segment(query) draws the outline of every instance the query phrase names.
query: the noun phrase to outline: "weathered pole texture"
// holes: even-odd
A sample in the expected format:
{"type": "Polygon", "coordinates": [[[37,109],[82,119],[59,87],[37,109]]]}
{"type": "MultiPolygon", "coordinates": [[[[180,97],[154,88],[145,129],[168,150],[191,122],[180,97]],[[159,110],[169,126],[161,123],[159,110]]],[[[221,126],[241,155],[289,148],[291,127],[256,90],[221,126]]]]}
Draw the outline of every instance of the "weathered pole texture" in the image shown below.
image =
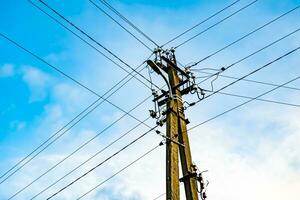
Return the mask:
{"type": "MultiPolygon", "coordinates": [[[[170,65],[167,65],[169,81],[171,88],[173,88],[173,97],[168,100],[167,107],[168,112],[166,130],[167,128],[167,136],[173,140],[174,142],[170,140],[167,141],[166,150],[167,161],[166,165],[167,167],[166,171],[167,177],[167,200],[180,200],[179,179],[179,158],[178,153],[179,151],[183,178],[182,179],[183,183],[184,183],[186,199],[189,200],[198,200],[196,173],[192,161],[190,148],[186,125],[186,120],[183,107],[182,96],[178,86],[176,89],[176,85],[180,84],[181,80],[176,69],[170,65]],[[180,142],[183,146],[176,144],[176,142],[180,142]]],[[[171,62],[173,62],[176,66],[176,60],[174,54],[170,58],[171,62]]]]}

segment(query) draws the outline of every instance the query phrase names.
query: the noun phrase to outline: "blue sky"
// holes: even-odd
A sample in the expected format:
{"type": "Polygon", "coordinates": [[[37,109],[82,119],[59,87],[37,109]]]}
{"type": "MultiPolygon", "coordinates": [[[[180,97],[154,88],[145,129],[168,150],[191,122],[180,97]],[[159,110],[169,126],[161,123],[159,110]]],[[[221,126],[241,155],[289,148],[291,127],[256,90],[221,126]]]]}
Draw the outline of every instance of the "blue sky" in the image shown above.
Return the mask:
{"type": "MultiPolygon", "coordinates": [[[[255,101],[244,107],[191,131],[191,144],[195,163],[203,169],[209,169],[208,177],[211,183],[208,192],[210,199],[279,199],[288,193],[290,200],[295,200],[300,183],[300,150],[296,141],[300,138],[300,128],[298,122],[299,108],[255,101]],[[249,196],[245,195],[252,183],[260,182],[249,196]]],[[[96,96],[90,93],[2,38],[0,38],[0,88],[2,95],[0,101],[0,172],[3,173],[86,107],[96,100],[96,96]]],[[[0,15],[1,22],[0,32],[23,45],[47,61],[101,94],[127,74],[38,10],[26,1],[21,1],[6,1],[2,3],[0,15]]],[[[123,0],[110,3],[157,42],[161,44],[234,1],[198,1],[194,0],[180,1],[165,1],[123,0]]],[[[267,0],[259,1],[247,9],[181,47],[177,51],[177,59],[184,64],[196,61],[215,51],[265,23],[300,4],[300,1],[284,1],[267,0]]],[[[85,119],[38,157],[0,186],[0,199],[6,199],[42,173],[44,169],[50,167],[124,113],[107,103],[103,103],[85,119]]],[[[48,0],[46,2],[134,67],[140,64],[150,55],[149,51],[94,7],[86,0],[66,1],[48,0]]],[[[119,199],[150,199],[164,192],[164,149],[162,148],[119,177],[115,178],[86,199],[119,199]],[[143,186],[150,189],[146,192],[142,190],[143,186]]],[[[197,68],[206,67],[218,68],[228,65],[294,30],[299,28],[300,9],[298,9],[255,34],[200,64],[197,68]]],[[[14,199],[28,199],[71,168],[74,164],[79,163],[138,123],[133,118],[126,117],[88,146],[46,177],[20,194],[14,199]]],[[[68,190],[56,199],[73,199],[87,190],[89,185],[94,185],[140,155],[143,151],[157,144],[162,139],[153,133],[146,138],[81,182],[72,188],[80,193],[76,194],[68,190]]],[[[275,58],[300,45],[300,37],[298,33],[245,61],[224,73],[227,75],[240,77],[275,58]]],[[[255,80],[281,84],[299,75],[299,51],[250,77],[255,80]]],[[[190,127],[246,100],[233,97],[216,95],[187,111],[191,123],[190,127]]],[[[152,93],[136,80],[132,80],[108,100],[127,110],[129,110],[152,93]]],[[[86,166],[38,198],[43,199],[100,161],[147,129],[140,126],[137,130],[92,161],[86,166]]],[[[244,82],[240,82],[225,91],[243,95],[256,96],[272,87],[244,82]]],[[[169,45],[169,48],[203,30],[251,1],[242,0],[236,5],[169,45]]],[[[279,89],[263,98],[299,104],[299,90],[279,89]]],[[[148,116],[148,110],[153,107],[150,99],[132,112],[142,120],[148,116]]],[[[215,84],[216,89],[233,80],[219,78],[215,84]]],[[[288,86],[299,87],[299,79],[288,86]]],[[[154,46],[139,35],[142,40],[152,47],[154,46]]],[[[151,126],[156,122],[150,120],[146,122],[151,126]]],[[[158,77],[153,78],[162,84],[158,77]]],[[[144,76],[148,76],[147,72],[143,71],[144,76]]]]}

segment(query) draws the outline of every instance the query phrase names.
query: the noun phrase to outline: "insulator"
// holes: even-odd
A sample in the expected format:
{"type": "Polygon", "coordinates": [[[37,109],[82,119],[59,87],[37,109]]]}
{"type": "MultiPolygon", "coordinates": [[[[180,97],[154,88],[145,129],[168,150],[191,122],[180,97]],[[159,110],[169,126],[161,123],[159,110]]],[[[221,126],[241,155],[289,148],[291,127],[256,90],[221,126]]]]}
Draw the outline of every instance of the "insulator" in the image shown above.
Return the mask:
{"type": "Polygon", "coordinates": [[[155,111],[151,110],[149,110],[150,114],[150,115],[152,118],[156,118],[157,117],[157,113],[155,111]]]}
{"type": "Polygon", "coordinates": [[[189,106],[193,106],[197,103],[195,102],[193,102],[189,104],[189,106]]]}
{"type": "Polygon", "coordinates": [[[206,199],[207,197],[206,193],[204,191],[203,193],[203,199],[206,199]]]}

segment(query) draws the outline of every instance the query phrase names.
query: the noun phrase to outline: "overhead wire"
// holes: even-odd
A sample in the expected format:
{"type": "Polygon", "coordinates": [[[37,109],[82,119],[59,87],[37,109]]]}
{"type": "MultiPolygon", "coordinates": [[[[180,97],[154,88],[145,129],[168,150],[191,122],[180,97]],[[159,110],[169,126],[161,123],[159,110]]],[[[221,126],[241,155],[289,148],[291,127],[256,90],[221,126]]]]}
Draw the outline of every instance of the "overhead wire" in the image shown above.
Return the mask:
{"type": "MultiPolygon", "coordinates": [[[[124,133],[120,136],[104,147],[100,150],[95,153],[83,162],[82,163],[78,165],[67,173],[65,174],[54,182],[36,194],[31,198],[29,199],[32,200],[34,199],[52,187],[65,178],[71,174],[85,164],[97,156],[105,150],[112,146],[114,144],[119,141],[130,133],[141,125],[143,124],[140,122],[132,128],[126,132],[124,133]]],[[[29,184],[25,187],[23,188],[25,189],[29,187],[31,185],[39,179],[36,179],[29,184]]],[[[145,122],[151,117],[147,117],[143,122],[145,122]]]]}
{"type": "Polygon", "coordinates": [[[153,199],[151,200],[156,200],[164,196],[166,193],[162,193],[164,194],[161,194],[153,199]]]}
{"type": "Polygon", "coordinates": [[[72,185],[83,178],[84,177],[88,175],[88,174],[92,172],[117,155],[122,152],[135,143],[144,137],[149,133],[159,126],[157,125],[153,127],[152,128],[141,135],[133,140],[131,142],[124,146],[120,149],[108,157],[104,160],[99,163],[95,166],[90,169],[86,172],[74,180],[70,182],[70,183],[63,187],[59,190],[53,194],[49,197],[48,196],[47,200],[52,198],[60,193],[71,186],[72,185]]]}
{"type": "Polygon", "coordinates": [[[300,79],[300,76],[297,77],[292,79],[280,85],[276,86],[276,87],[261,94],[244,102],[225,111],[219,114],[204,121],[196,125],[195,125],[188,129],[188,131],[189,131],[198,127],[209,122],[226,114],[251,102],[255,100],[280,88],[299,79],[300,79]]]}
{"type": "Polygon", "coordinates": [[[206,99],[219,92],[229,87],[245,78],[255,73],[256,73],[261,70],[279,61],[293,53],[294,53],[300,49],[300,46],[297,46],[299,47],[293,49],[271,61],[266,64],[265,64],[258,68],[245,75],[238,79],[226,85],[204,97],[204,98],[198,101],[203,101],[201,100],[206,99]]]}
{"type": "MultiPolygon", "coordinates": [[[[40,2],[46,7],[50,10],[67,23],[89,39],[102,48],[108,53],[131,70],[136,72],[137,74],[148,82],[150,83],[150,81],[142,74],[138,72],[132,67],[127,63],[120,58],[120,57],[115,54],[110,50],[100,43],[94,38],[88,34],[65,17],[56,10],[42,0],[37,0],[40,2]]],[[[129,73],[129,71],[122,67],[121,69],[128,73],[129,73]]],[[[35,4],[30,0],[26,0],[29,1],[33,4],[35,4]]],[[[141,80],[140,80],[136,77],[135,79],[139,80],[141,83],[141,80]]],[[[158,86],[154,84],[155,87],[159,88],[158,86]]],[[[110,61],[113,59],[109,59],[110,61]]],[[[148,87],[149,89],[149,86],[145,86],[148,87]]],[[[107,58],[106,55],[105,58],[107,58]]],[[[116,63],[114,62],[113,62],[114,64],[116,63]]],[[[118,67],[120,66],[118,65],[117,65],[118,67]]],[[[53,19],[52,17],[51,19],[53,19]]],[[[102,53],[101,55],[103,55],[102,53]]]]}
{"type": "Polygon", "coordinates": [[[139,33],[142,35],[151,42],[157,47],[159,47],[159,45],[145,33],[140,29],[136,26],[122,14],[114,7],[106,1],[104,0],[97,0],[100,2],[108,8],[118,16],[124,21],[128,24],[139,33]]]}
{"type": "MultiPolygon", "coordinates": [[[[46,149],[60,138],[68,131],[78,123],[89,114],[94,110],[105,101],[103,100],[98,104],[91,110],[81,117],[77,122],[67,129],[57,137],[49,143],[42,149],[36,154],[33,156],[19,167],[14,173],[15,173],[22,168],[32,160],[46,149]]],[[[28,184],[17,192],[11,197],[13,197],[17,195],[21,192],[23,191],[31,185],[38,180],[43,176],[49,172],[47,170],[44,174],[35,179],[30,183],[28,184]]],[[[130,79],[125,82],[112,93],[108,96],[107,95],[106,99],[110,97],[122,87],[129,82],[132,78],[131,76],[130,79]]],[[[39,149],[36,149],[26,157],[24,158],[27,158],[34,153],[34,152],[39,149]]],[[[17,163],[17,164],[21,163],[24,159],[17,163]]],[[[41,144],[39,147],[42,146],[41,144]]],[[[50,140],[49,138],[48,142],[50,140]]],[[[141,121],[140,123],[142,123],[141,121]]]]}
{"type": "Polygon", "coordinates": [[[225,11],[231,7],[241,1],[239,0],[237,0],[235,1],[218,11],[211,15],[195,25],[185,31],[180,34],[179,34],[162,45],[161,48],[172,42],[182,36],[191,31],[202,24],[216,16],[221,13],[225,11]]]}
{"type": "MultiPolygon", "coordinates": [[[[74,82],[80,86],[94,94],[106,102],[120,110],[125,113],[126,113],[126,111],[115,104],[108,100],[91,89],[74,78],[64,72],[58,68],[48,62],[36,54],[22,46],[18,43],[13,40],[2,33],[0,33],[0,36],[12,43],[19,48],[23,50],[35,58],[61,74],[74,82]]],[[[1,184],[8,179],[11,175],[9,175],[1,181],[0,180],[0,184],[1,184]]],[[[129,113],[129,115],[137,120],[139,120],[138,119],[129,113]]],[[[131,73],[130,75],[134,77],[131,73]]],[[[2,177],[3,179],[3,174],[2,177]]]]}
{"type": "MultiPolygon", "coordinates": [[[[300,31],[300,28],[299,28],[295,30],[274,41],[263,47],[242,58],[231,64],[227,66],[222,68],[217,72],[210,77],[207,78],[203,80],[198,84],[200,84],[204,82],[212,77],[217,75],[218,76],[225,71],[240,63],[245,60],[249,58],[266,49],[274,45],[288,37],[295,34],[296,33],[300,31]]],[[[193,70],[199,70],[197,69],[190,69],[193,70]]]]}
{"type": "MultiPolygon", "coordinates": [[[[100,103],[101,98],[98,98],[91,104],[73,118],[61,128],[53,134],[47,139],[43,142],[31,152],[25,156],[25,157],[20,160],[13,166],[8,170],[0,176],[0,180],[2,178],[14,169],[24,161],[32,155],[43,146],[47,144],[44,148],[37,153],[24,163],[23,163],[22,167],[23,167],[33,159],[56,141],[61,137],[68,131],[70,130],[88,115],[92,112],[105,101],[103,99],[100,103]],[[51,139],[55,137],[57,134],[58,136],[57,137],[49,143],[48,143],[51,139]],[[58,135],[62,130],[66,129],[64,128],[68,128],[64,131],[59,135],[58,135]],[[80,118],[73,124],[72,123],[78,118],[80,118]],[[69,128],[68,126],[71,124],[72,124],[69,128]]],[[[128,74],[124,77],[108,90],[102,95],[103,97],[113,90],[115,88],[127,78],[131,75],[128,74]]],[[[129,82],[134,77],[130,77],[129,79],[122,84],[116,89],[108,96],[104,99],[107,99],[117,92],[119,90],[129,82]]],[[[142,66],[144,62],[136,68],[137,69],[138,69],[142,66]]],[[[134,76],[136,75],[135,73],[134,76]]]]}
{"type": "MultiPolygon", "coordinates": [[[[29,3],[46,15],[51,19],[68,31],[71,33],[86,44],[93,49],[98,53],[103,56],[115,65],[122,69],[124,71],[128,73],[126,69],[122,66],[106,55],[101,51],[90,43],[85,39],[75,32],[69,28],[61,22],[48,13],[38,6],[31,0],[27,0],[29,3]]],[[[145,83],[137,78],[136,78],[137,80],[147,87],[149,86],[145,84],[145,83]]]]}
{"type": "Polygon", "coordinates": [[[160,144],[156,146],[149,150],[145,153],[130,163],[115,173],[100,183],[98,184],[94,187],[82,195],[78,198],[77,199],[77,200],[82,199],[82,198],[90,193],[105,183],[119,174],[128,168],[132,166],[132,165],[140,160],[155,150],[159,147],[163,145],[162,141],[160,144]]]}
{"type": "MultiPolygon", "coordinates": [[[[256,98],[255,100],[264,102],[277,104],[289,106],[295,107],[299,107],[300,109],[300,104],[295,104],[284,102],[279,101],[271,100],[260,98],[256,98]]],[[[247,99],[253,99],[256,97],[252,97],[244,95],[235,94],[223,92],[218,92],[218,94],[222,94],[223,95],[235,97],[247,99]]]]}
{"type": "MultiPolygon", "coordinates": [[[[189,66],[189,68],[191,68],[206,60],[215,55],[226,49],[239,42],[253,34],[266,27],[282,18],[287,15],[300,8],[300,5],[299,5],[294,8],[284,13],[268,22],[257,28],[256,28],[243,36],[225,46],[218,50],[203,58],[193,64],[194,65],[189,66]]],[[[279,40],[281,40],[299,31],[299,29],[298,29],[293,32],[289,34],[281,39],[279,40]]],[[[274,42],[277,43],[278,41],[274,42]]]]}
{"type": "Polygon", "coordinates": [[[139,42],[150,51],[153,52],[153,50],[146,44],[142,41],[136,36],[131,32],[124,26],[120,23],[108,13],[94,2],[94,1],[89,0],[90,3],[94,5],[97,9],[103,13],[117,24],[124,30],[139,42]]]}
{"type": "MultiPolygon", "coordinates": [[[[84,147],[101,135],[103,133],[115,125],[115,124],[128,115],[129,117],[130,115],[132,116],[130,113],[137,108],[147,101],[152,95],[149,96],[140,102],[135,106],[127,112],[126,110],[125,113],[107,126],[101,131],[91,138],[85,142],[77,148],[71,153],[65,157],[60,161],[53,166],[50,171],[54,169],[59,165],[69,158],[84,147]]],[[[18,171],[23,168],[25,164],[23,164],[12,173],[1,181],[0,184],[1,184],[4,182],[18,171]]],[[[137,118],[133,116],[137,121],[142,122],[142,121],[137,118]]],[[[42,174],[41,177],[45,175],[50,172],[48,172],[42,174]]],[[[148,128],[148,125],[144,123],[142,124],[146,125],[148,128]]],[[[26,164],[28,163],[27,161],[26,164]]]]}
{"type": "Polygon", "coordinates": [[[193,36],[181,43],[174,47],[176,49],[181,46],[185,44],[202,34],[206,32],[212,28],[216,26],[230,18],[242,11],[249,7],[258,1],[259,0],[255,0],[253,1],[245,6],[244,6],[231,14],[219,21],[210,26],[197,34],[193,36]]]}
{"type": "MultiPolygon", "coordinates": [[[[254,83],[262,85],[271,86],[278,86],[278,85],[273,83],[262,81],[260,81],[252,79],[242,79],[242,81],[247,82],[254,83]]],[[[220,74],[219,77],[228,78],[228,79],[232,79],[236,80],[240,78],[232,76],[226,75],[224,75],[220,74]]],[[[282,88],[293,90],[300,91],[300,88],[288,86],[283,86],[282,88]]],[[[210,76],[215,74],[214,73],[206,72],[201,72],[199,73],[206,74],[208,75],[206,76],[212,77],[210,76]]]]}

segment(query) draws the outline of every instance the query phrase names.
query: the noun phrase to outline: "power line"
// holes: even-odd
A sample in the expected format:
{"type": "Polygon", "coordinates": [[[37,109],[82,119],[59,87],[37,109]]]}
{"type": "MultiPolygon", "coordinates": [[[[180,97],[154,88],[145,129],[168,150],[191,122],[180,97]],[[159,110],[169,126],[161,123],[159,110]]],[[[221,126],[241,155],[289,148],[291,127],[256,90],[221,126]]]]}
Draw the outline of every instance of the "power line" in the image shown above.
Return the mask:
{"type": "MultiPolygon", "coordinates": [[[[49,170],[41,175],[41,177],[47,174],[47,173],[55,168],[59,165],[77,152],[91,142],[118,122],[126,116],[128,116],[126,115],[132,116],[130,113],[149,99],[152,96],[149,96],[135,106],[130,110],[124,114],[106,127],[101,131],[90,139],[84,143],[67,156],[60,161],[52,167],[50,168],[51,170],[49,170]]],[[[1,184],[7,180],[10,177],[22,168],[23,168],[23,166],[29,162],[29,161],[27,162],[26,162],[18,168],[11,174],[1,181],[0,184],[1,184]]],[[[142,121],[133,116],[137,121],[142,122],[142,121]]],[[[148,127],[149,127],[147,124],[143,123],[145,125],[148,127]]],[[[29,160],[31,161],[32,159],[29,160]]]]}
{"type": "Polygon", "coordinates": [[[150,132],[154,130],[159,125],[156,125],[156,126],[152,128],[135,139],[110,156],[108,157],[104,160],[86,172],[68,184],[59,190],[49,197],[48,196],[47,200],[52,198],[66,189],[81,179],[86,176],[93,171],[104,164],[105,163],[120,153],[135,143],[139,140],[144,137],[150,132]]]}
{"type": "MultiPolygon", "coordinates": [[[[39,154],[45,150],[47,148],[61,137],[68,131],[78,123],[85,117],[89,114],[97,107],[103,103],[105,101],[101,101],[100,103],[87,113],[83,116],[73,125],[66,130],[52,141],[49,143],[41,150],[35,155],[28,160],[20,167],[19,167],[17,171],[19,170],[27,164],[32,160],[39,154]]],[[[40,176],[35,179],[30,183],[28,184],[17,192],[12,196],[10,198],[14,197],[23,191],[31,185],[42,177],[46,174],[52,170],[48,170],[50,171],[47,171],[40,176]]],[[[111,94],[110,94],[106,99],[110,97],[117,91],[132,79],[132,77],[124,83],[111,94]]],[[[139,124],[144,123],[145,119],[144,121],[140,122],[139,123],[139,124]]],[[[32,152],[28,157],[34,152],[37,150],[37,149],[32,152]]],[[[17,163],[18,164],[22,162],[17,163]]],[[[40,146],[42,146],[41,144],[40,146]]],[[[24,158],[23,160],[25,160],[24,158]]]]}
{"type": "MultiPolygon", "coordinates": [[[[62,177],[58,179],[50,185],[45,188],[38,193],[29,200],[35,199],[38,196],[46,191],[50,188],[52,187],[62,180],[66,177],[73,173],[75,171],[86,163],[93,159],[93,158],[97,156],[105,150],[107,149],[114,144],[130,133],[134,130],[141,125],[143,124],[141,122],[126,132],[109,144],[104,147],[100,150],[98,151],[76,167],[74,168],[66,174],[62,176],[62,177]]],[[[28,187],[34,183],[37,179],[36,179],[29,184],[25,187],[23,188],[25,189],[28,187]]],[[[142,121],[144,122],[147,121],[150,117],[149,117],[142,121]]]]}
{"type": "MultiPolygon", "coordinates": [[[[218,76],[224,71],[229,69],[247,59],[268,48],[279,42],[288,37],[300,31],[300,28],[297,29],[278,39],[261,48],[246,56],[227,66],[223,68],[224,69],[220,71],[220,70],[210,77],[207,78],[201,81],[199,84],[204,82],[212,77],[217,75],[218,76]]],[[[200,69],[191,69],[194,70],[202,70],[200,69]]]]}
{"type": "Polygon", "coordinates": [[[271,103],[279,104],[289,106],[296,107],[300,107],[300,105],[299,104],[295,104],[283,102],[273,100],[269,100],[260,98],[250,97],[245,95],[241,95],[229,93],[222,92],[218,92],[218,94],[222,94],[223,95],[235,97],[247,99],[251,99],[264,102],[271,103]]]}
{"type": "Polygon", "coordinates": [[[216,16],[224,11],[228,9],[237,3],[241,1],[240,0],[236,0],[238,1],[235,1],[229,5],[228,5],[215,13],[212,15],[203,20],[192,27],[188,29],[180,34],[176,36],[167,42],[162,45],[161,47],[163,47],[168,44],[172,42],[182,36],[199,26],[212,18],[216,16]]]}
{"type": "Polygon", "coordinates": [[[152,39],[140,29],[136,26],[129,20],[117,10],[110,4],[107,1],[103,0],[99,0],[99,2],[100,2],[108,8],[118,16],[122,19],[134,29],[142,35],[151,42],[157,47],[159,47],[159,45],[152,39]]]}
{"type": "Polygon", "coordinates": [[[209,30],[214,27],[228,19],[233,16],[240,12],[249,7],[258,1],[259,0],[255,0],[243,7],[231,14],[214,24],[210,26],[204,30],[188,39],[189,40],[186,40],[175,47],[175,49],[185,44],[195,38],[209,30]]]}
{"type": "MultiPolygon", "coordinates": [[[[4,38],[15,45],[19,48],[23,50],[28,53],[34,57],[38,60],[45,64],[51,68],[58,72],[64,76],[68,78],[80,86],[84,88],[97,96],[104,101],[108,102],[111,105],[115,107],[125,113],[126,113],[126,111],[108,100],[94,91],[88,87],[84,85],[80,82],[74,78],[70,76],[56,67],[51,64],[40,57],[27,49],[16,42],[9,38],[5,35],[1,33],[0,32],[0,36],[4,38]]],[[[10,174],[9,176],[2,180],[0,183],[1,184],[11,176],[10,174]]],[[[138,120],[138,119],[130,114],[128,115],[134,118],[134,119],[138,120]]],[[[133,77],[134,77],[131,73],[130,75],[133,77]]],[[[6,175],[2,175],[2,177],[4,176],[6,175]]],[[[14,171],[13,175],[15,173],[14,171]]],[[[6,174],[9,172],[5,173],[6,174]]],[[[9,171],[11,171],[10,169],[9,171]]]]}
{"type": "Polygon", "coordinates": [[[166,193],[162,193],[164,194],[161,194],[152,200],[156,200],[164,196],[166,193]]]}
{"type": "MultiPolygon", "coordinates": [[[[211,96],[217,93],[234,84],[251,75],[263,69],[276,62],[293,53],[299,50],[300,48],[300,46],[296,48],[275,59],[264,65],[249,73],[234,81],[229,84],[222,87],[216,91],[212,92],[212,93],[205,97],[203,98],[206,99],[211,96]]],[[[200,99],[199,101],[201,101],[200,99]]]]}
{"type": "MultiPolygon", "coordinates": [[[[100,43],[95,39],[88,34],[73,23],[57,11],[51,7],[43,1],[41,0],[37,0],[40,2],[49,9],[66,22],[71,26],[84,35],[89,39],[102,48],[116,59],[133,71],[134,71],[140,76],[148,82],[150,83],[150,82],[145,76],[138,72],[127,63],[124,61],[119,57],[107,48],[100,43]]],[[[125,69],[126,68],[120,68],[122,69],[128,73],[130,72],[125,69]]],[[[138,78],[135,79],[139,80],[141,82],[138,78]]],[[[155,87],[159,88],[158,86],[155,87]]],[[[150,87],[148,86],[147,86],[148,88],[150,87]]],[[[31,0],[27,0],[29,1],[31,0]]],[[[102,53],[101,55],[103,55],[102,53]]]]}
{"type": "Polygon", "coordinates": [[[148,151],[141,156],[136,159],[124,167],[120,170],[109,177],[91,189],[87,192],[82,195],[78,198],[77,199],[77,200],[81,199],[85,196],[99,187],[111,179],[119,174],[123,171],[125,170],[143,158],[147,155],[149,154],[158,148],[158,147],[163,145],[162,141],[161,143],[148,151]]]}
{"type": "MultiPolygon", "coordinates": [[[[237,43],[253,34],[262,29],[273,23],[287,15],[292,12],[300,8],[300,5],[286,12],[270,21],[255,29],[248,33],[236,40],[232,42],[220,49],[201,59],[192,65],[191,64],[190,68],[197,65],[201,62],[202,62],[224,50],[237,43]]],[[[297,30],[285,36],[278,41],[278,40],[274,42],[276,43],[285,38],[299,31],[299,29],[297,29],[297,30]]],[[[271,45],[273,45],[272,43],[271,45]]]]}
{"type": "Polygon", "coordinates": [[[153,52],[153,50],[147,45],[131,32],[125,27],[121,24],[109,14],[103,9],[100,7],[94,2],[90,0],[88,1],[93,4],[97,9],[103,13],[117,24],[124,30],[139,42],[150,51],[153,52]]]}
{"type": "Polygon", "coordinates": [[[249,100],[238,105],[219,114],[194,126],[187,130],[191,130],[196,128],[217,118],[222,116],[223,115],[232,111],[249,103],[267,94],[272,92],[273,91],[282,87],[294,81],[295,81],[300,78],[300,76],[299,76],[295,78],[280,85],[279,85],[276,87],[253,98],[249,99],[249,100]]]}
{"type": "MultiPolygon", "coordinates": [[[[47,139],[43,142],[30,153],[25,156],[24,158],[19,161],[12,167],[0,176],[0,180],[2,178],[11,171],[15,168],[21,163],[29,157],[44,145],[48,142],[60,132],[70,125],[73,122],[78,118],[92,107],[93,107],[91,110],[84,115],[70,127],[66,130],[60,135],[54,140],[56,140],[63,135],[78,123],[82,120],[89,114],[93,111],[105,101],[103,100],[98,104],[94,107],[93,106],[102,99],[100,98],[99,98],[96,100],[82,111],[77,115],[73,118],[66,124],[53,134],[47,139]]],[[[108,90],[101,96],[103,97],[113,90],[115,88],[127,78],[131,75],[129,74],[128,74],[124,77],[108,90]]],[[[117,92],[119,90],[129,82],[134,77],[130,77],[128,80],[121,85],[115,90],[107,97],[104,99],[107,99],[117,92]]],[[[140,68],[144,63],[144,61],[142,64],[137,67],[136,66],[136,70],[140,68]]],[[[51,145],[54,141],[52,141],[50,145],[49,143],[46,148],[45,146],[45,149],[51,145]]],[[[39,153],[43,152],[41,151],[35,155],[36,157],[39,153]]],[[[152,54],[148,57],[150,58],[152,55],[152,54]]],[[[133,75],[136,76],[136,74],[133,75]]],[[[31,160],[33,159],[32,157],[31,160]]],[[[140,69],[141,72],[144,68],[141,71],[140,69]]]]}
{"type": "MultiPolygon", "coordinates": [[[[242,79],[242,81],[253,83],[264,85],[271,86],[278,86],[277,84],[261,81],[259,81],[251,79],[242,79]]],[[[228,78],[228,79],[232,79],[236,80],[240,78],[232,76],[224,75],[220,74],[219,77],[228,78]]],[[[288,86],[284,86],[281,88],[293,90],[300,91],[300,88],[288,86]]],[[[214,73],[206,72],[198,72],[201,73],[210,75],[214,75],[214,73]]]]}
{"type": "MultiPolygon", "coordinates": [[[[150,81],[143,75],[139,73],[127,63],[124,61],[118,56],[111,51],[100,43],[95,39],[88,34],[65,17],[56,10],[42,0],[37,0],[40,2],[49,9],[62,19],[81,33],[91,40],[106,51],[107,52],[119,61],[129,68],[133,71],[134,71],[150,83],[150,81]]],[[[129,73],[128,71],[125,72],[129,73]]],[[[158,85],[157,88],[159,88],[158,85]]]]}
{"type": "MultiPolygon", "coordinates": [[[[122,118],[126,116],[127,115],[138,121],[141,121],[130,113],[132,110],[128,112],[116,105],[104,98],[92,90],[75,79],[65,73],[59,69],[49,63],[43,59],[32,52],[26,49],[22,46],[9,38],[1,33],[0,34],[0,35],[17,46],[36,58],[37,59],[46,64],[50,67],[57,71],[63,75],[70,79],[82,87],[86,89],[96,95],[100,98],[112,105],[118,109],[125,113],[122,117],[122,118]]],[[[22,166],[21,166],[11,174],[1,181],[0,184],[1,184],[7,180],[10,177],[22,168],[22,166]]],[[[86,144],[80,147],[77,151],[87,144],[86,142],[86,144]]],[[[148,98],[143,101],[145,101],[152,96],[149,96],[148,98]]],[[[137,105],[139,106],[141,103],[137,105]]],[[[90,142],[89,140],[88,144],[90,142]]],[[[75,153],[74,151],[73,154],[75,153]]]]}
{"type": "MultiPolygon", "coordinates": [[[[98,53],[107,59],[115,65],[124,71],[128,73],[130,73],[122,66],[106,55],[101,51],[93,45],[90,43],[85,39],[69,28],[61,22],[48,13],[46,12],[38,6],[33,2],[31,0],[27,0],[28,2],[43,13],[55,22],[78,38],[79,39],[93,49],[98,53]]],[[[144,85],[149,88],[149,86],[147,85],[142,81],[136,77],[135,79],[142,83],[144,85]]]]}

